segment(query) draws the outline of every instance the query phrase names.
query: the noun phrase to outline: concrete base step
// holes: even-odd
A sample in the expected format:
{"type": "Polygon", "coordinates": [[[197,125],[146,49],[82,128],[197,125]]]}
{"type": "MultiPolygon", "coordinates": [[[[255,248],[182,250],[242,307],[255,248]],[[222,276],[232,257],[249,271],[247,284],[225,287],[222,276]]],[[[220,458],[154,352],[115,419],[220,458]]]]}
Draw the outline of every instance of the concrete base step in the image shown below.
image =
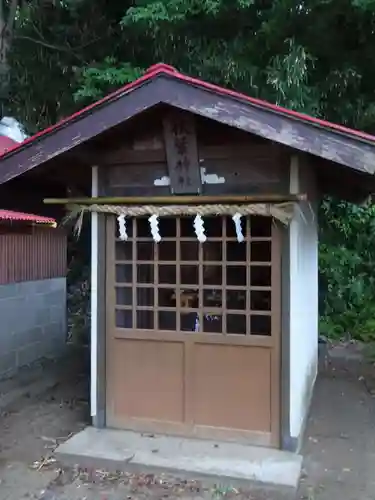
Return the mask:
{"type": "Polygon", "coordinates": [[[231,480],[248,481],[296,489],[300,477],[302,462],[302,456],[288,452],[234,443],[182,438],[170,436],[141,434],[136,432],[88,427],[57,448],[56,453],[58,459],[68,465],[79,465],[83,467],[100,468],[123,471],[128,470],[159,472],[171,472],[195,477],[208,476],[231,480]]]}

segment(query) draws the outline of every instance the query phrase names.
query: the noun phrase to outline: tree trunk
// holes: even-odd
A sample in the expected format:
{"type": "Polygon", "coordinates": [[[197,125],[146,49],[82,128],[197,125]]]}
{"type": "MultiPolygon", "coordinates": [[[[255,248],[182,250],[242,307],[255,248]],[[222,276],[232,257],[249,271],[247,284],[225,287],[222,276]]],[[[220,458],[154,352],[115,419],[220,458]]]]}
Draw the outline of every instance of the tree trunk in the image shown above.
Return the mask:
{"type": "Polygon", "coordinates": [[[7,96],[9,91],[10,71],[8,60],[8,56],[12,41],[15,21],[20,0],[0,0],[0,100],[3,101],[7,96]]]}

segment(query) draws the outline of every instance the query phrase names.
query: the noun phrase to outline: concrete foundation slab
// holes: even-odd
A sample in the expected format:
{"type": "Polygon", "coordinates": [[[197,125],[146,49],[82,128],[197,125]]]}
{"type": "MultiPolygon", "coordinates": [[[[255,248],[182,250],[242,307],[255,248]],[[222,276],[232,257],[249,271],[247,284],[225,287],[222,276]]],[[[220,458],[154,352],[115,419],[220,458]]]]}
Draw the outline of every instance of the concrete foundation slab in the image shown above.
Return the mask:
{"type": "Polygon", "coordinates": [[[219,477],[221,481],[225,479],[256,482],[293,488],[297,488],[301,470],[302,459],[300,455],[282,451],[234,443],[201,440],[159,435],[150,435],[121,430],[99,429],[88,427],[58,447],[56,451],[58,459],[71,465],[76,464],[86,467],[103,468],[121,470],[142,470],[149,469],[153,472],[164,471],[174,472],[195,476],[212,476],[219,477]]]}

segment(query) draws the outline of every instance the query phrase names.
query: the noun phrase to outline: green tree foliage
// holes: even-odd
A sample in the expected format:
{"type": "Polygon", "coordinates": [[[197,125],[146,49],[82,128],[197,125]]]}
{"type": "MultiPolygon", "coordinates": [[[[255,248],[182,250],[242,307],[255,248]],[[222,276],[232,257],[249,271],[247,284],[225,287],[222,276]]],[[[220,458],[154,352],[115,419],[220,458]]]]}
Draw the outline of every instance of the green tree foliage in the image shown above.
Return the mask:
{"type": "Polygon", "coordinates": [[[332,337],[341,337],[349,334],[366,341],[375,341],[375,302],[374,298],[375,284],[375,274],[374,270],[375,254],[374,248],[375,236],[375,204],[367,204],[363,206],[352,205],[342,202],[337,203],[326,199],[321,205],[320,230],[320,302],[321,315],[320,326],[321,331],[332,337]]]}
{"type": "MultiPolygon", "coordinates": [[[[111,0],[38,0],[31,2],[19,0],[7,60],[10,66],[10,98],[5,101],[5,106],[28,126],[30,132],[37,130],[138,76],[150,65],[161,61],[173,65],[182,71],[300,111],[375,133],[374,59],[375,49],[375,0],[199,0],[126,0],[122,3],[111,0]]],[[[358,207],[326,200],[321,207],[322,230],[320,251],[322,294],[321,300],[322,328],[330,334],[340,334],[347,331],[363,336],[372,334],[374,305],[373,265],[375,258],[373,234],[375,214],[372,206],[358,207]]],[[[0,0],[9,9],[10,1],[0,0]]]]}
{"type": "Polygon", "coordinates": [[[110,0],[72,0],[63,2],[55,0],[34,0],[19,10],[9,58],[12,69],[10,107],[33,129],[42,127],[68,113],[77,106],[73,99],[74,94],[81,105],[131,79],[155,62],[164,61],[187,73],[310,113],[361,128],[371,129],[374,123],[375,109],[373,102],[372,61],[375,45],[374,33],[375,7],[372,2],[363,0],[310,0],[299,2],[292,0],[137,0],[121,2],[110,0]]]}

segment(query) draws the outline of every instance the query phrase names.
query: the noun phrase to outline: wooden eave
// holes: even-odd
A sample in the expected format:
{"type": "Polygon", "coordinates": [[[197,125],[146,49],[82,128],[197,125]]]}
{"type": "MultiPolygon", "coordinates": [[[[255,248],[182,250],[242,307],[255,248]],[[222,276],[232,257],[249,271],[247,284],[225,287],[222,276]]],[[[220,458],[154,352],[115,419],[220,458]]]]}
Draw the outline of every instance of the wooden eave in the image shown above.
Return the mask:
{"type": "Polygon", "coordinates": [[[41,132],[0,157],[0,185],[53,159],[97,137],[103,133],[160,104],[164,104],[202,116],[220,123],[264,138],[325,160],[346,167],[358,173],[373,175],[375,171],[375,137],[370,135],[309,117],[199,80],[188,77],[165,65],[157,65],[156,69],[149,71],[146,75],[132,83],[52,127],[41,132]]]}

